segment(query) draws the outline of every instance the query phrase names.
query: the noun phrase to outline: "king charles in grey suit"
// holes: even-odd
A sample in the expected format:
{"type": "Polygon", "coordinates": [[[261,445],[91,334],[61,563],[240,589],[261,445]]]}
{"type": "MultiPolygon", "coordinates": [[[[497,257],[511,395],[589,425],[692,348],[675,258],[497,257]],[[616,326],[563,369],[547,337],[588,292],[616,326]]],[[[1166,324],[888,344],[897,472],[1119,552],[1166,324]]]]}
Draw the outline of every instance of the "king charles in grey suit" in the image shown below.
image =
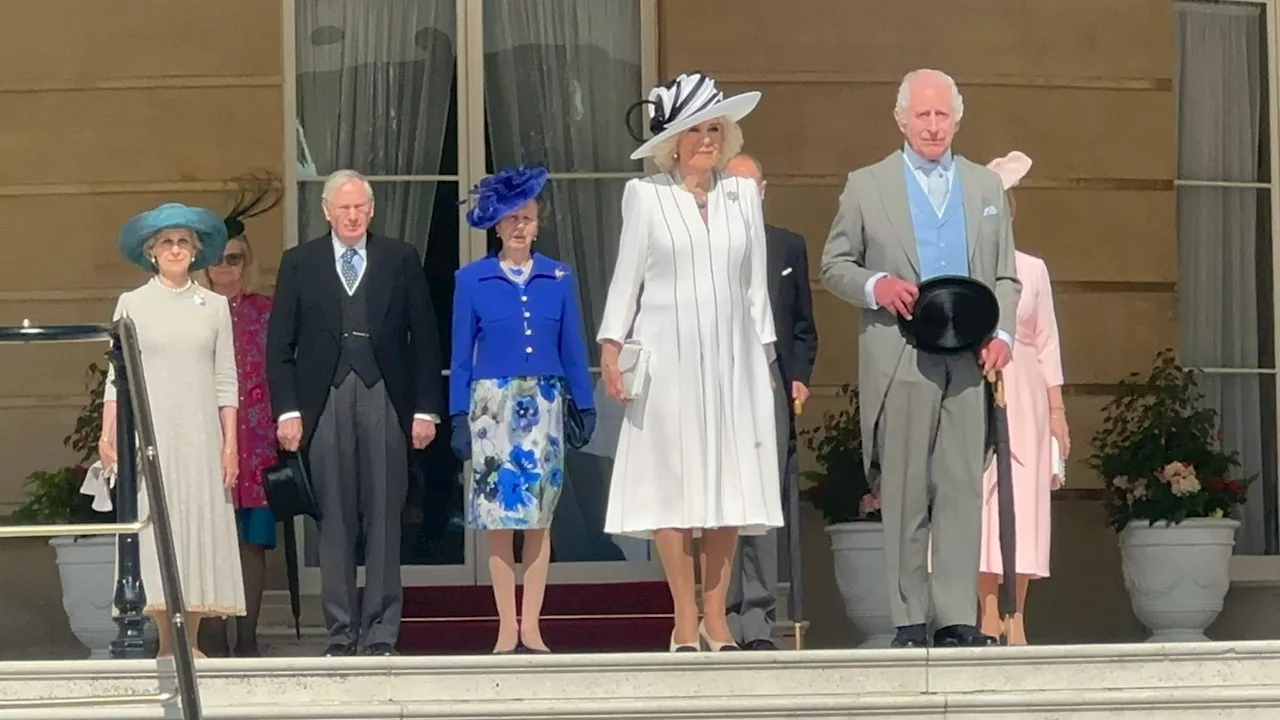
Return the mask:
{"type": "Polygon", "coordinates": [[[939,71],[921,70],[908,74],[900,87],[895,115],[907,143],[876,164],[850,173],[822,256],[821,277],[826,289],[860,309],[859,379],[861,428],[867,452],[868,476],[880,486],[890,607],[897,630],[895,647],[927,646],[932,596],[935,646],[991,645],[996,639],[978,632],[976,589],[982,514],[981,481],[986,455],[986,398],[983,374],[1003,368],[1010,358],[1020,286],[1016,276],[1012,230],[1003,187],[995,172],[951,153],[951,143],[963,112],[963,100],[952,79],[939,71]],[[966,275],[993,288],[999,305],[998,329],[977,354],[933,354],[912,348],[899,328],[898,317],[910,318],[921,282],[942,275],[966,275]]]}

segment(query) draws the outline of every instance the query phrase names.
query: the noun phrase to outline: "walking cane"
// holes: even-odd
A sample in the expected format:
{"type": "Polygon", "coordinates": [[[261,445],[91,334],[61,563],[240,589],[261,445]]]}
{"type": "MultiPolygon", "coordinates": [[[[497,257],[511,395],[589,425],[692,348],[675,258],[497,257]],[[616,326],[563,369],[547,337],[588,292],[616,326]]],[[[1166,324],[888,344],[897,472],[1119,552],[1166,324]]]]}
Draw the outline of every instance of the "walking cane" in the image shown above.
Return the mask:
{"type": "MultiPolygon", "coordinates": [[[[788,542],[789,568],[789,588],[788,609],[793,625],[795,650],[803,650],[803,642],[802,569],[802,555],[800,525],[799,474],[790,472],[791,467],[789,461],[787,476],[784,480],[786,491],[787,514],[786,523],[788,542]]],[[[793,402],[793,414],[798,417],[803,411],[803,402],[797,397],[793,402]]]]}
{"type": "Polygon", "coordinates": [[[998,505],[998,530],[1001,549],[1002,573],[1003,577],[998,596],[998,604],[1002,628],[1002,643],[1007,645],[1011,642],[1012,618],[1016,611],[1016,530],[1012,480],[1012,469],[1007,410],[1002,373],[994,371],[986,375],[989,390],[991,413],[990,418],[997,473],[996,486],[998,505]]]}

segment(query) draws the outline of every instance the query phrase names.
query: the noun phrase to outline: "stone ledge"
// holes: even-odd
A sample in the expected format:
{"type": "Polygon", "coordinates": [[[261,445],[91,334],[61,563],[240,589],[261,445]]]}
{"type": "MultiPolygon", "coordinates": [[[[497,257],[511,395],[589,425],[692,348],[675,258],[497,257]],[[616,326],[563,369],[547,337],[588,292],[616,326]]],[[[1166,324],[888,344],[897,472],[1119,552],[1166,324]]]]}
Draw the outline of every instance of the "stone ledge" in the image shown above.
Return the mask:
{"type": "MultiPolygon", "coordinates": [[[[618,699],[534,701],[524,700],[457,702],[369,702],[204,706],[204,716],[209,720],[396,720],[597,720],[654,720],[665,719],[740,720],[744,718],[835,720],[842,717],[869,720],[909,717],[919,720],[980,720],[994,717],[1027,720],[1089,720],[1120,717],[1130,720],[1189,720],[1206,717],[1206,713],[1243,720],[1273,719],[1280,706],[1280,687],[1238,688],[1185,688],[1073,692],[947,694],[871,696],[847,694],[818,696],[708,697],[689,699],[618,699]]],[[[176,708],[94,708],[89,715],[84,708],[4,710],[6,720],[79,720],[90,716],[98,720],[158,720],[176,717],[176,708]]]]}
{"type": "MultiPolygon", "coordinates": [[[[1210,692],[1243,693],[1250,698],[1280,696],[1280,641],[1159,645],[1065,646],[944,650],[863,650],[725,653],[395,657],[215,659],[198,661],[198,675],[205,708],[224,708],[247,702],[300,707],[392,704],[473,707],[489,702],[588,704],[644,698],[643,702],[719,702],[725,696],[746,702],[774,698],[837,699],[852,691],[863,700],[930,702],[943,697],[949,713],[979,701],[994,708],[1009,699],[1009,705],[1062,702],[1069,705],[1120,691],[1119,702],[1161,702],[1173,690],[1212,700],[1210,692]]],[[[171,662],[144,661],[65,661],[0,663],[0,716],[9,717],[5,704],[30,699],[117,695],[150,695],[174,689],[171,662]]]]}

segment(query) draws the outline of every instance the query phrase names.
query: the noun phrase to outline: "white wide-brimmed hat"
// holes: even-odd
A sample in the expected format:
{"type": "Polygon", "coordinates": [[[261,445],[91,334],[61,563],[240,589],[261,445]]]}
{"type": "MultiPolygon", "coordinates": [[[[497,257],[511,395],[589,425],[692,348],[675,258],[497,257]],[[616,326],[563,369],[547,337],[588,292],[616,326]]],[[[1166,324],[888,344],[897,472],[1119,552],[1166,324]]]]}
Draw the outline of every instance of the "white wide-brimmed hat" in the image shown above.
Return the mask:
{"type": "Polygon", "coordinates": [[[1027,173],[1033,164],[1031,159],[1023,153],[1015,150],[1003,157],[995,159],[988,163],[987,167],[995,172],[1000,176],[1004,189],[1007,190],[1017,185],[1027,173]]]}
{"type": "Polygon", "coordinates": [[[651,156],[662,142],[683,131],[709,120],[722,117],[737,122],[753,111],[762,96],[760,92],[752,91],[726,98],[717,87],[714,79],[699,72],[684,73],[670,82],[653,88],[646,99],[633,104],[627,111],[626,119],[629,133],[642,145],[631,154],[631,159],[636,160],[651,156]],[[632,127],[631,114],[644,105],[649,105],[649,127],[652,137],[647,140],[632,127]]]}

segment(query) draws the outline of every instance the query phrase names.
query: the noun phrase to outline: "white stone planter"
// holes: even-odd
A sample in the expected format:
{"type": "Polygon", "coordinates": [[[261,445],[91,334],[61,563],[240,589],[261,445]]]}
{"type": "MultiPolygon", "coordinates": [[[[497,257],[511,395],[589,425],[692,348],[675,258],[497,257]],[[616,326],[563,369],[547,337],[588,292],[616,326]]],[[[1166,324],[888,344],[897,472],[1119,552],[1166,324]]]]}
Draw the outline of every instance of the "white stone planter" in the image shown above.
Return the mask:
{"type": "Polygon", "coordinates": [[[1208,641],[1204,631],[1219,616],[1229,585],[1229,567],[1239,521],[1229,519],[1195,518],[1186,520],[1180,524],[1148,526],[1146,521],[1131,522],[1119,535],[1123,575],[1135,615],[1152,633],[1148,643],[1208,641]]]}
{"type": "Polygon", "coordinates": [[[90,537],[56,537],[49,542],[55,550],[63,594],[63,605],[68,617],[71,631],[90,651],[90,659],[109,658],[111,641],[117,636],[117,626],[112,617],[112,604],[115,585],[115,569],[116,547],[114,536],[94,536],[90,537]]]}
{"type": "Polygon", "coordinates": [[[884,552],[883,527],[880,522],[854,522],[831,525],[826,528],[831,540],[834,567],[837,583],[844,601],[847,616],[864,640],[860,648],[888,648],[896,631],[889,611],[884,552]]]}

